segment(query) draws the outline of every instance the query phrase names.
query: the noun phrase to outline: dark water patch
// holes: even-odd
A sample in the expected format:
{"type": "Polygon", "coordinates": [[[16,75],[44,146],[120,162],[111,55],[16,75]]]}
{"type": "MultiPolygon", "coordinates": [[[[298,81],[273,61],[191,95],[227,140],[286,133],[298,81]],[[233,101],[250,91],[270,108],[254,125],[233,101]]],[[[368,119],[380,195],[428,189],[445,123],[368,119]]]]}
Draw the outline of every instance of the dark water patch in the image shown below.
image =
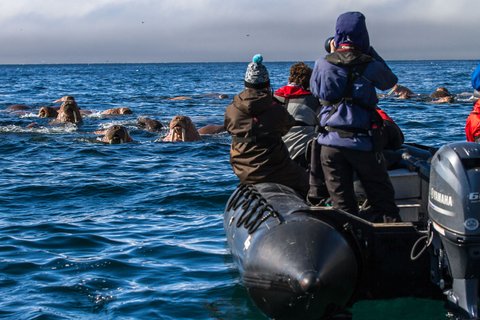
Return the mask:
{"type": "MultiPolygon", "coordinates": [[[[15,317],[15,312],[13,311],[2,310],[0,307],[0,317],[7,319],[9,318],[12,319],[15,317]]],[[[23,319],[20,317],[16,317],[16,319],[23,319]]]]}
{"type": "Polygon", "coordinates": [[[107,307],[110,303],[116,299],[115,295],[118,291],[117,283],[112,283],[109,279],[101,278],[90,278],[81,280],[77,283],[69,285],[46,285],[40,288],[36,294],[40,297],[39,305],[43,308],[57,310],[64,310],[64,314],[73,312],[76,314],[85,313],[78,318],[83,318],[89,315],[97,314],[97,317],[102,315],[105,316],[107,307]]]}
{"type": "Polygon", "coordinates": [[[101,198],[114,198],[126,195],[132,190],[128,187],[128,182],[122,182],[118,183],[112,182],[99,182],[89,185],[82,185],[72,188],[71,192],[72,196],[69,197],[73,198],[78,197],[82,198],[91,196],[95,196],[101,198]]]}
{"type": "Polygon", "coordinates": [[[59,320],[68,319],[68,317],[59,314],[47,309],[48,308],[42,308],[37,311],[31,313],[32,320],[59,320]]]}
{"type": "MultiPolygon", "coordinates": [[[[13,279],[7,278],[2,275],[2,277],[0,279],[0,284],[3,288],[16,286],[18,283],[19,282],[13,279]]],[[[1,307],[0,309],[1,311],[1,307]]]]}
{"type": "Polygon", "coordinates": [[[0,245],[0,252],[13,252],[17,251],[18,248],[16,246],[12,245],[0,245]]]}
{"type": "Polygon", "coordinates": [[[225,203],[224,201],[228,200],[230,194],[220,191],[216,192],[212,192],[213,194],[206,195],[200,192],[195,192],[195,190],[192,190],[187,186],[184,187],[180,187],[176,189],[176,194],[173,196],[167,196],[168,192],[169,191],[165,191],[163,196],[158,203],[165,206],[178,207],[182,207],[186,206],[191,207],[216,207],[216,205],[225,203]],[[188,199],[188,203],[186,203],[185,199],[188,199]]]}
{"type": "MultiPolygon", "coordinates": [[[[122,303],[113,306],[111,314],[113,319],[114,318],[125,316],[131,319],[139,319],[144,317],[148,319],[160,319],[171,320],[176,319],[169,316],[170,313],[166,310],[169,304],[169,298],[167,297],[164,298],[156,296],[154,298],[154,294],[145,293],[145,295],[137,298],[139,299],[130,299],[122,303]]],[[[175,303],[174,305],[178,308],[184,309],[182,306],[178,306],[175,303]]],[[[183,312],[188,312],[185,308],[183,312]]]]}
{"type": "MultiPolygon", "coordinates": [[[[120,283],[123,283],[122,278],[138,274],[143,274],[147,269],[140,264],[123,261],[110,258],[104,259],[97,259],[92,252],[92,255],[81,258],[73,259],[57,258],[43,265],[43,270],[45,271],[49,270],[52,272],[64,274],[69,274],[74,277],[82,276],[83,277],[88,276],[88,278],[94,277],[95,278],[99,277],[102,278],[107,277],[111,279],[108,282],[112,288],[121,286],[120,283]]],[[[108,281],[103,279],[99,280],[97,278],[96,283],[105,283],[108,281]]],[[[103,254],[107,252],[111,250],[106,250],[103,254]]]]}
{"type": "Polygon", "coordinates": [[[78,225],[70,224],[58,222],[54,223],[39,223],[39,224],[26,221],[26,222],[20,225],[9,225],[1,228],[0,231],[3,233],[7,233],[16,234],[32,232],[39,233],[49,234],[53,233],[58,234],[58,233],[69,234],[82,233],[82,228],[78,225]]]}
{"type": "Polygon", "coordinates": [[[16,244],[20,246],[31,248],[41,248],[47,250],[69,248],[65,250],[67,252],[71,250],[81,252],[86,250],[94,252],[94,251],[106,246],[122,244],[120,242],[96,235],[92,234],[80,235],[73,235],[69,234],[41,237],[41,234],[35,235],[35,240],[17,240],[16,244]]]}
{"type": "Polygon", "coordinates": [[[2,267],[0,264],[0,272],[9,275],[17,276],[27,274],[41,270],[42,266],[38,264],[30,262],[19,262],[9,261],[9,263],[4,263],[2,267]]]}
{"type": "Polygon", "coordinates": [[[92,157],[108,157],[110,154],[111,153],[107,150],[100,150],[97,148],[83,148],[81,149],[76,151],[76,152],[79,156],[92,157]]]}

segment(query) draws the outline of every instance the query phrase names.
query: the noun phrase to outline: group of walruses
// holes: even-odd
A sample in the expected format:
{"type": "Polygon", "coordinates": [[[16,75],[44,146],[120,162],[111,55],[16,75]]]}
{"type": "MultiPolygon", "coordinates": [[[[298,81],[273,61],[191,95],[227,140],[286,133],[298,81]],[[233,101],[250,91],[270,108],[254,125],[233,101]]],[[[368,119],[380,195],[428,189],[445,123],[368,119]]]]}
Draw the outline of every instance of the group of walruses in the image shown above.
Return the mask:
{"type": "MultiPolygon", "coordinates": [[[[198,129],[192,121],[190,117],[182,115],[176,115],[171,120],[168,126],[169,133],[161,140],[167,142],[177,142],[181,141],[186,142],[197,141],[201,140],[201,135],[206,134],[215,134],[224,131],[224,127],[219,125],[208,125],[198,129]]],[[[63,124],[70,123],[78,125],[83,124],[83,119],[82,115],[90,114],[92,112],[85,110],[81,110],[78,106],[73,96],[65,96],[53,102],[62,104],[58,107],[46,106],[40,107],[37,115],[41,118],[54,118],[49,124],[63,124]]],[[[94,132],[102,136],[99,141],[110,144],[127,143],[133,141],[127,128],[123,125],[115,124],[104,130],[94,132]]],[[[165,127],[160,121],[146,117],[138,117],[137,124],[140,128],[150,132],[159,132],[165,127]]],[[[127,107],[119,107],[102,111],[101,115],[124,115],[133,113],[131,109],[127,107]]],[[[13,105],[8,108],[8,111],[16,112],[24,110],[29,107],[23,105],[13,105]]],[[[36,127],[37,123],[32,123],[28,127],[36,127]]]]}

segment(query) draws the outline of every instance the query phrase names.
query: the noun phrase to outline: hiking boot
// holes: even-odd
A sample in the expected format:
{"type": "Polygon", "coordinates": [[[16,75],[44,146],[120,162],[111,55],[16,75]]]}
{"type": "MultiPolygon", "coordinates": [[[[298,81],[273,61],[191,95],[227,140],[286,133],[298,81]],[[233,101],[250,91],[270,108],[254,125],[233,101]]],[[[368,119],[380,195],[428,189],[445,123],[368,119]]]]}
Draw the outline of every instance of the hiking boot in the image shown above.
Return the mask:
{"type": "Polygon", "coordinates": [[[331,200],[329,196],[328,192],[324,186],[313,186],[311,185],[308,192],[306,199],[309,204],[313,206],[331,206],[331,200]]]}

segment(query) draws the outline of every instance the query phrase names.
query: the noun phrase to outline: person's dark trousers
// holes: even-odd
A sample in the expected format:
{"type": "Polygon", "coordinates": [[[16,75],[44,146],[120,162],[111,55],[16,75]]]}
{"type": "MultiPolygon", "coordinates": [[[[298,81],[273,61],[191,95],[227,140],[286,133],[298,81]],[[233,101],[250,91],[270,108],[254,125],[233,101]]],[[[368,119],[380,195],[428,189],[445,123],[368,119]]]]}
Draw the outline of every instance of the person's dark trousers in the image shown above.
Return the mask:
{"type": "Polygon", "coordinates": [[[321,155],[321,161],[327,187],[334,206],[336,208],[342,209],[353,214],[358,214],[358,205],[354,190],[354,183],[353,178],[355,172],[362,184],[366,194],[368,202],[372,208],[368,213],[382,214],[397,218],[399,210],[394,201],[394,190],[390,180],[382,153],[367,152],[326,146],[322,146],[321,155]]]}
{"type": "Polygon", "coordinates": [[[322,167],[320,158],[321,150],[321,146],[315,139],[310,142],[311,144],[310,160],[309,183],[309,190],[307,198],[312,204],[317,205],[323,204],[327,201],[329,197],[329,193],[325,183],[325,179],[322,167]]]}

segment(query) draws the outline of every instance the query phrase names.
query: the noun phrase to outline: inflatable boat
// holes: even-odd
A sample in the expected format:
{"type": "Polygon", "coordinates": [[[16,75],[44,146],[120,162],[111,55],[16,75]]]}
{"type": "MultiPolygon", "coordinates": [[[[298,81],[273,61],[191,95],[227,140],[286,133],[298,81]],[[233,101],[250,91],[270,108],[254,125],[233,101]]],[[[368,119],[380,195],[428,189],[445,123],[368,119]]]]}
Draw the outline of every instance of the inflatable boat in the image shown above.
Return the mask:
{"type": "MultiPolygon", "coordinates": [[[[480,277],[480,144],[464,142],[446,145],[437,150],[416,145],[406,145],[395,153],[403,159],[396,169],[389,171],[402,221],[390,223],[372,223],[362,217],[325,206],[310,206],[290,188],[272,182],[253,185],[239,185],[229,199],[225,207],[224,226],[231,252],[240,274],[242,282],[256,306],[268,317],[276,319],[325,319],[340,314],[355,302],[367,299],[384,299],[400,297],[423,297],[443,299],[456,317],[463,319],[478,319],[478,281],[480,277]]],[[[361,185],[356,185],[356,193],[362,198],[361,185]]]]}

